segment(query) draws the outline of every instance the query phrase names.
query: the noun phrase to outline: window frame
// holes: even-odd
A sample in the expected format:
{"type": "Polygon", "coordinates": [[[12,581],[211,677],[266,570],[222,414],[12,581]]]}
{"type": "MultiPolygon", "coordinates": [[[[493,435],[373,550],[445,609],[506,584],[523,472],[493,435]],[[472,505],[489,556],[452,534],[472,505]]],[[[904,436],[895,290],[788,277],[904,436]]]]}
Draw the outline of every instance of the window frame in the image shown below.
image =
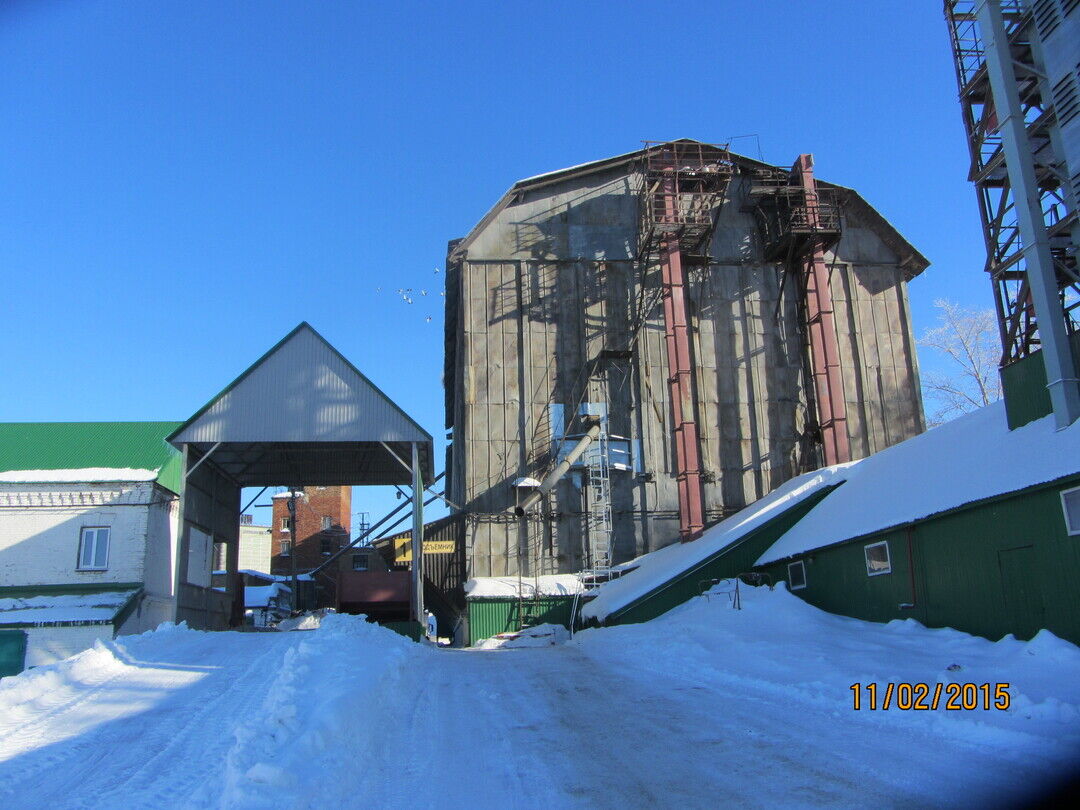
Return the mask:
{"type": "Polygon", "coordinates": [[[291,516],[282,516],[281,521],[280,531],[292,533],[292,520],[291,516]]]}
{"type": "Polygon", "coordinates": [[[797,560],[788,564],[788,586],[790,591],[805,589],[807,586],[806,568],[804,560],[797,560]],[[800,567],[802,571],[802,585],[793,585],[792,582],[791,570],[797,566],[800,567]]]}
{"type": "Polygon", "coordinates": [[[891,553],[887,540],[864,545],[864,560],[868,577],[883,575],[892,573],[892,568],[891,553]],[[875,571],[871,570],[868,552],[871,548],[879,547],[884,545],[888,565],[886,569],[875,571]]]}
{"type": "Polygon", "coordinates": [[[279,542],[279,556],[291,556],[292,546],[292,542],[291,538],[282,538],[279,542]]]}
{"type": "Polygon", "coordinates": [[[332,529],[334,524],[333,521],[333,516],[325,515],[321,519],[321,531],[328,531],[332,529]]]}
{"type": "Polygon", "coordinates": [[[111,551],[111,526],[82,526],[80,531],[76,565],[76,570],[89,572],[102,571],[107,571],[109,566],[109,559],[111,551]],[[105,531],[105,561],[103,566],[97,566],[92,564],[97,555],[99,537],[101,531],[105,531]],[[94,543],[91,555],[91,565],[83,565],[84,548],[87,532],[94,532],[94,543]]]}
{"type": "Polygon", "coordinates": [[[1067,536],[1080,536],[1080,525],[1070,528],[1069,511],[1066,505],[1066,496],[1075,495],[1080,498],[1080,486],[1064,490],[1059,493],[1066,532],[1067,536]]]}
{"type": "Polygon", "coordinates": [[[351,562],[353,571],[366,572],[370,570],[369,554],[353,554],[351,562]],[[364,563],[364,568],[357,568],[357,560],[363,559],[364,563]]]}

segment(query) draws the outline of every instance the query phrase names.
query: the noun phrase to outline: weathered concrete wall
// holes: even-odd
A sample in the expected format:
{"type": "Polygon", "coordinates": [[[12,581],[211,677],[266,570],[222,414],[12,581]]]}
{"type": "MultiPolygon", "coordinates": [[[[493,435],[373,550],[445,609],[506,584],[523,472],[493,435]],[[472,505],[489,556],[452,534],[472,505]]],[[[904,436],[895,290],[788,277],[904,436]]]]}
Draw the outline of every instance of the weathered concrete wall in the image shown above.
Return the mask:
{"type": "MultiPolygon", "coordinates": [[[[453,364],[448,370],[453,446],[449,468],[451,498],[470,512],[467,536],[471,576],[515,574],[539,545],[552,551],[548,571],[580,570],[585,496],[573,473],[559,484],[547,509],[523,522],[507,516],[518,476],[541,477],[550,467],[556,442],[583,401],[606,401],[612,434],[628,437],[638,453],[634,471],[612,473],[616,559],[621,561],[672,542],[678,537],[678,507],[658,267],[635,263],[638,212],[635,175],[617,168],[523,192],[473,236],[464,259],[450,269],[453,364]],[[587,364],[605,349],[632,350],[631,360],[609,361],[602,391],[588,391],[587,364]],[[639,306],[647,313],[636,335],[632,325],[639,306]]],[[[807,361],[794,282],[783,283],[779,265],[765,262],[754,215],[745,210],[745,181],[737,177],[729,188],[709,250],[709,264],[688,267],[688,306],[692,331],[707,514],[711,522],[759,498],[794,475],[820,465],[807,386],[807,361]]],[[[904,274],[898,258],[874,228],[848,211],[842,241],[829,256],[853,455],[859,458],[922,431],[923,423],[904,274]]]]}

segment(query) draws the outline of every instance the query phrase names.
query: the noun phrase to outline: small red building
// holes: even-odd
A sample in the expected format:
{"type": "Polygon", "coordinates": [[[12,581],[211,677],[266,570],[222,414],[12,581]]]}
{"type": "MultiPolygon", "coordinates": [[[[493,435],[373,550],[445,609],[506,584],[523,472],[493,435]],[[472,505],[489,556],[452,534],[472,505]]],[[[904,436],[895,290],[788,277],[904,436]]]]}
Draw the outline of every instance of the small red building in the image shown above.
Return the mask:
{"type": "Polygon", "coordinates": [[[391,570],[377,550],[368,547],[359,547],[344,553],[338,561],[337,574],[337,601],[335,606],[339,613],[363,614],[373,621],[384,622],[408,621],[411,596],[411,578],[409,570],[391,570]]]}

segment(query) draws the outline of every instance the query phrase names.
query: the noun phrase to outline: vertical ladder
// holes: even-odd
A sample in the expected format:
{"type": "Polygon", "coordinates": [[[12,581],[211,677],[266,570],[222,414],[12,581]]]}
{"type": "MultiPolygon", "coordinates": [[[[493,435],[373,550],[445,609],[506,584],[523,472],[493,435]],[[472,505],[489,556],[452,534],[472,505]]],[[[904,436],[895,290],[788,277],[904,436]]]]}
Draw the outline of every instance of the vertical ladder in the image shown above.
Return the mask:
{"type": "Polygon", "coordinates": [[[589,407],[599,412],[594,414],[600,417],[600,432],[596,439],[586,450],[584,456],[588,489],[587,527],[588,545],[588,567],[594,574],[605,578],[612,565],[612,539],[613,535],[611,495],[608,418],[606,400],[598,396],[603,389],[602,380],[594,379],[595,385],[591,385],[591,392],[595,397],[589,407]]]}

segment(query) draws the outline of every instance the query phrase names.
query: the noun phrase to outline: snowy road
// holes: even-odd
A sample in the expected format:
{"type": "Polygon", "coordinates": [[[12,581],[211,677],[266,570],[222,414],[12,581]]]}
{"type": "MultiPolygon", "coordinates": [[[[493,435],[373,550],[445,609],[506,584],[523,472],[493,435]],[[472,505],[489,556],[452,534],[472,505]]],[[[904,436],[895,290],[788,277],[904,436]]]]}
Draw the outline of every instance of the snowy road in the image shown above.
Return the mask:
{"type": "Polygon", "coordinates": [[[1052,638],[1026,644],[1008,640],[995,644],[951,631],[861,623],[822,614],[784,593],[750,597],[739,614],[705,599],[646,625],[584,632],[571,644],[537,649],[431,650],[359,621],[336,617],[319,631],[273,634],[208,634],[175,629],[136,637],[0,683],[0,803],[11,808],[331,807],[550,808],[571,807],[942,806],[1002,800],[1075,764],[1080,691],[1074,684],[1080,650],[1052,638]],[[948,675],[953,661],[962,680],[995,674],[1012,680],[1016,709],[1006,713],[853,712],[847,687],[854,679],[928,679],[948,675]]]}
{"type": "Polygon", "coordinates": [[[257,712],[288,648],[300,638],[299,634],[229,634],[227,645],[213,634],[172,632],[169,645],[155,645],[150,657],[139,656],[142,639],[132,639],[128,653],[118,660],[90,651],[84,667],[75,667],[75,682],[46,675],[29,702],[0,712],[0,804],[6,807],[168,807],[180,803],[212,805],[221,787],[221,763],[234,741],[230,725],[238,718],[257,712]]]}

